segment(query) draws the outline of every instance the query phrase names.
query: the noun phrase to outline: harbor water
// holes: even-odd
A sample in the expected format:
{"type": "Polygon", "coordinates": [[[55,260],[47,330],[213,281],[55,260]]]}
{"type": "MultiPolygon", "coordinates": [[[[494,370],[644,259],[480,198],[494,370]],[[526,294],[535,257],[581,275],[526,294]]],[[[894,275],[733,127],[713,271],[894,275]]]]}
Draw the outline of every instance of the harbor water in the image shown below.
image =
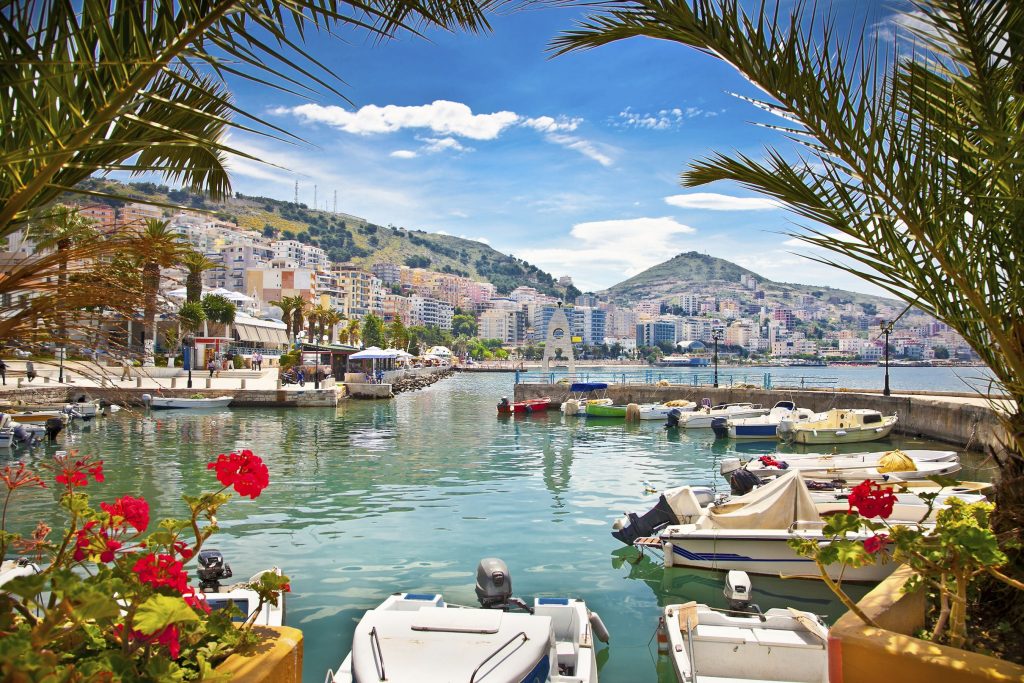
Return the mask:
{"type": "MultiPolygon", "coordinates": [[[[128,493],[148,498],[155,519],[185,515],[181,495],[215,489],[215,480],[205,465],[218,454],[247,447],[263,457],[270,470],[270,487],[255,501],[235,497],[217,516],[221,529],[208,546],[221,549],[239,579],[275,564],[292,578],[285,623],[305,633],[304,681],[320,683],[329,667],[336,668],[349,649],[353,630],[361,615],[395,591],[442,592],[449,602],[474,606],[474,570],[481,557],[501,557],[509,566],[515,595],[530,600],[536,595],[581,597],[600,615],[611,633],[611,644],[598,650],[603,683],[637,683],[673,680],[669,663],[657,654],[655,633],[661,605],[692,600],[723,606],[721,573],[662,568],[659,558],[643,557],[610,537],[610,524],[626,510],[647,510],[657,499],[647,491],[691,482],[729,490],[716,465],[721,457],[736,456],[736,447],[715,441],[711,431],[667,432],[658,421],[630,426],[619,420],[569,419],[554,411],[516,417],[496,417],[495,402],[512,391],[512,377],[506,374],[462,374],[385,402],[346,401],[338,409],[245,409],[204,412],[122,413],[69,432],[65,446],[104,458],[107,482],[89,487],[94,504],[128,493]]],[[[843,610],[819,581],[753,577],[755,598],[762,608],[793,606],[835,618],[843,610]]],[[[7,515],[9,528],[28,533],[39,518],[53,520],[55,491],[21,492],[7,515]]],[[[858,450],[949,447],[898,436],[858,450]]],[[[774,443],[743,444],[740,452],[745,458],[775,451],[774,443]]],[[[965,478],[990,478],[983,466],[966,467],[965,478]]],[[[38,463],[47,454],[0,455],[38,463]]]]}

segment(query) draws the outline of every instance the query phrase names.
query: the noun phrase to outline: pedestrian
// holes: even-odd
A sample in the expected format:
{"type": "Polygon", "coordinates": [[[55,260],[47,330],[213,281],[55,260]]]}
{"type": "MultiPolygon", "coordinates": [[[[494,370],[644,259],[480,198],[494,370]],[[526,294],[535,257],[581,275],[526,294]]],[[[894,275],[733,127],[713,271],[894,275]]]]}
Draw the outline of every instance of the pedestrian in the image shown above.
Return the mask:
{"type": "Polygon", "coordinates": [[[26,363],[26,376],[29,383],[35,379],[36,375],[33,362],[29,359],[26,363]]]}
{"type": "Polygon", "coordinates": [[[122,370],[121,380],[132,380],[132,362],[130,358],[124,355],[121,360],[122,370]]]}
{"type": "Polygon", "coordinates": [[[207,364],[207,368],[209,371],[209,378],[213,379],[217,366],[215,359],[211,358],[207,364]]]}
{"type": "Polygon", "coordinates": [[[297,371],[297,379],[300,386],[304,386],[305,379],[305,375],[304,370],[300,367],[297,371]]]}
{"type": "Polygon", "coordinates": [[[254,359],[254,364],[255,370],[260,371],[262,370],[262,359],[263,361],[262,355],[258,350],[254,356],[253,361],[254,359]]]}
{"type": "Polygon", "coordinates": [[[6,374],[7,366],[5,362],[0,358],[0,379],[2,379],[2,383],[5,387],[6,383],[6,374]]]}

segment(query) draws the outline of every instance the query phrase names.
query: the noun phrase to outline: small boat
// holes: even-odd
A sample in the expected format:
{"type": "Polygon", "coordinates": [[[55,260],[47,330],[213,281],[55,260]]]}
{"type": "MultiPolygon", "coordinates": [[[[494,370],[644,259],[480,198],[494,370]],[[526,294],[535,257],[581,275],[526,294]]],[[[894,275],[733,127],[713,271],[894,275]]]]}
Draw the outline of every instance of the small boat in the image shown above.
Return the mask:
{"type": "Polygon", "coordinates": [[[666,420],[670,412],[674,409],[683,412],[688,412],[694,410],[698,404],[691,401],[678,400],[667,403],[655,404],[640,404],[640,420],[666,420]]]}
{"type": "MultiPolygon", "coordinates": [[[[803,538],[825,544],[829,539],[823,534],[824,520],[798,471],[786,471],[775,479],[745,495],[703,507],[691,487],[681,487],[672,508],[680,523],[667,525],[654,537],[636,537],[632,545],[662,548],[666,567],[680,566],[722,570],[740,570],[757,574],[803,577],[819,577],[818,570],[813,561],[797,554],[788,544],[790,539],[803,538]]],[[[878,562],[855,568],[830,563],[826,568],[832,578],[856,582],[879,582],[895,569],[895,563],[878,562]]],[[[862,540],[873,534],[865,532],[848,534],[847,539],[862,540]]]]}
{"type": "Polygon", "coordinates": [[[864,442],[886,438],[899,420],[897,415],[883,416],[878,410],[864,409],[833,409],[818,415],[817,419],[800,422],[793,420],[784,420],[779,424],[778,431],[779,438],[785,441],[803,444],[834,444],[864,442]]]}
{"type": "Polygon", "coordinates": [[[241,613],[242,617],[236,617],[234,621],[244,621],[252,618],[254,624],[262,626],[283,626],[285,616],[285,593],[281,593],[278,599],[278,604],[264,603],[261,607],[259,595],[251,586],[260,582],[261,576],[266,573],[281,575],[280,568],[274,567],[252,576],[248,581],[222,586],[220,580],[232,578],[233,574],[222,553],[216,549],[201,549],[197,559],[199,566],[197,570],[200,591],[211,609],[227,609],[232,603],[241,613]]]}
{"type": "Polygon", "coordinates": [[[800,683],[823,683],[828,680],[828,629],[817,615],[791,608],[772,608],[763,613],[750,603],[751,582],[743,571],[729,571],[725,592],[730,608],[727,612],[694,602],[666,605],[660,625],[667,637],[669,654],[678,683],[697,683],[701,681],[764,681],[800,683]]]}
{"type": "Polygon", "coordinates": [[[613,405],[612,399],[608,398],[598,398],[596,399],[583,400],[579,399],[568,399],[561,404],[560,409],[563,413],[577,415],[587,415],[590,407],[595,406],[605,407],[613,405]],[[572,412],[570,406],[575,406],[575,412],[572,412]]]}
{"type": "Polygon", "coordinates": [[[22,424],[43,424],[53,418],[59,419],[66,423],[68,416],[62,408],[46,408],[48,409],[30,410],[22,410],[16,409],[6,413],[14,420],[22,424]]]}
{"type": "Polygon", "coordinates": [[[550,397],[544,397],[514,402],[509,402],[508,397],[502,397],[501,401],[497,405],[497,412],[500,414],[523,413],[530,413],[536,411],[544,411],[550,408],[551,401],[550,397]]]}
{"type": "Polygon", "coordinates": [[[601,417],[624,418],[627,410],[627,405],[618,405],[610,404],[611,399],[606,399],[609,403],[597,402],[587,402],[585,413],[588,417],[601,417]]]}
{"type": "Polygon", "coordinates": [[[233,401],[234,396],[225,396],[206,398],[167,397],[144,394],[142,398],[143,403],[153,410],[170,409],[209,409],[226,407],[233,401]]]}
{"type": "Polygon", "coordinates": [[[741,465],[739,458],[725,458],[720,461],[719,469],[721,474],[726,475],[741,467],[759,477],[771,476],[787,470],[798,470],[805,478],[830,480],[839,479],[850,481],[867,479],[883,480],[893,473],[902,480],[921,480],[933,476],[954,474],[961,469],[957,451],[923,450],[912,450],[904,451],[896,449],[888,452],[823,455],[766,455],[741,465]]]}
{"type": "Polygon", "coordinates": [[[797,408],[792,401],[780,401],[765,415],[755,417],[737,418],[715,418],[712,422],[712,428],[717,438],[776,440],[777,436],[778,426],[785,419],[800,422],[816,418],[817,414],[809,409],[797,408]]]}
{"type": "Polygon", "coordinates": [[[44,423],[22,423],[13,419],[11,414],[4,413],[0,415],[0,447],[25,446],[32,446],[46,439],[54,441],[67,423],[66,415],[62,418],[55,417],[44,423]]]}
{"type": "Polygon", "coordinates": [[[763,408],[759,404],[743,403],[721,404],[717,406],[711,406],[710,401],[704,399],[702,406],[690,412],[683,412],[679,415],[676,427],[689,429],[704,428],[711,428],[713,420],[717,418],[739,419],[766,415],[769,411],[763,408]]]}
{"type": "Polygon", "coordinates": [[[456,681],[491,683],[598,683],[598,672],[594,638],[607,642],[608,633],[597,614],[589,611],[582,600],[563,597],[536,598],[532,607],[511,596],[511,579],[506,564],[497,558],[485,558],[477,567],[476,592],[481,608],[462,607],[446,603],[441,594],[395,593],[362,617],[353,634],[352,648],[336,672],[328,671],[327,682],[350,683],[387,680],[391,683],[445,683],[456,681]]]}

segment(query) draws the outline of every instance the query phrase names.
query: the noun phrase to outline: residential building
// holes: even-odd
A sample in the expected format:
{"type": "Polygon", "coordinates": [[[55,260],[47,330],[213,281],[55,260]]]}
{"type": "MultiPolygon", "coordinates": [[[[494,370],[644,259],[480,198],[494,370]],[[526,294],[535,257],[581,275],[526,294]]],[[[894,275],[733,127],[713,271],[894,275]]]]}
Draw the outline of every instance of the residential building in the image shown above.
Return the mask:
{"type": "Polygon", "coordinates": [[[570,323],[574,337],[580,337],[584,345],[600,345],[604,343],[606,332],[606,312],[596,308],[577,306],[571,312],[570,323]]]}
{"type": "Polygon", "coordinates": [[[388,293],[383,294],[383,312],[382,316],[385,322],[392,322],[398,317],[404,324],[409,325],[412,317],[412,312],[411,300],[409,297],[388,293]]]}
{"type": "Polygon", "coordinates": [[[505,345],[518,345],[524,342],[526,334],[526,321],[525,314],[520,310],[514,310],[493,308],[485,311],[481,315],[479,321],[478,336],[485,339],[500,339],[505,345]]]}
{"type": "Polygon", "coordinates": [[[381,280],[384,285],[389,286],[393,284],[397,284],[401,283],[402,265],[386,262],[372,264],[370,272],[381,280]]]}
{"type": "Polygon", "coordinates": [[[665,341],[675,344],[677,342],[676,335],[676,326],[674,322],[668,321],[651,321],[637,324],[636,329],[636,341],[638,346],[652,346],[656,345],[660,342],[665,341]]]}
{"type": "Polygon", "coordinates": [[[101,232],[110,232],[117,226],[117,215],[114,207],[102,204],[89,204],[78,208],[80,215],[87,218],[93,222],[95,229],[101,232]]]}
{"type": "Polygon", "coordinates": [[[436,326],[443,330],[451,330],[454,313],[454,306],[447,302],[431,297],[416,294],[411,297],[410,325],[425,325],[436,326]]]}
{"type": "Polygon", "coordinates": [[[308,301],[313,301],[315,290],[315,272],[307,269],[283,268],[259,268],[247,270],[245,280],[245,292],[265,303],[277,300],[290,296],[300,296],[308,301]]]}
{"type": "Polygon", "coordinates": [[[347,318],[361,318],[370,313],[383,315],[384,305],[384,294],[381,281],[371,273],[355,267],[343,265],[332,270],[333,274],[337,277],[337,284],[340,292],[341,310],[343,315],[347,318]]]}
{"type": "Polygon", "coordinates": [[[163,209],[152,205],[136,203],[126,205],[120,209],[118,224],[121,226],[132,226],[138,228],[144,227],[147,219],[152,219],[163,220],[163,209]]]}
{"type": "Polygon", "coordinates": [[[315,246],[305,244],[296,240],[280,240],[272,243],[275,258],[282,258],[287,259],[295,263],[297,267],[312,270],[325,270],[330,266],[325,250],[315,246]]]}

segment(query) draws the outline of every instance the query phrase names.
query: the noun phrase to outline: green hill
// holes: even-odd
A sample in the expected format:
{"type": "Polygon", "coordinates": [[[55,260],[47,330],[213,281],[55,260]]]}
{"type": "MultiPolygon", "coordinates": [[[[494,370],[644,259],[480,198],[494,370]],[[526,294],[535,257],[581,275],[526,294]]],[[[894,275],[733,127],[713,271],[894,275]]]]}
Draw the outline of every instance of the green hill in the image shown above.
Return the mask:
{"type": "MultiPolygon", "coordinates": [[[[387,262],[460,275],[492,283],[504,294],[523,284],[555,296],[567,296],[551,275],[521,259],[500,252],[483,243],[443,234],[373,224],[352,215],[310,209],[304,204],[238,194],[228,201],[218,203],[188,192],[150,183],[121,184],[93,178],[85,183],[86,188],[112,190],[122,196],[138,201],[187,207],[210,212],[221,218],[275,239],[294,239],[323,248],[334,263],[350,262],[367,269],[374,263],[387,262]]],[[[99,200],[112,204],[119,203],[112,200],[99,200]]]]}
{"type": "Polygon", "coordinates": [[[667,297],[697,291],[705,293],[715,292],[726,295],[733,291],[740,293],[746,289],[740,283],[741,276],[746,275],[756,278],[759,290],[764,291],[767,301],[782,301],[797,295],[810,295],[825,302],[885,305],[899,304],[895,300],[828,287],[774,282],[758,275],[729,261],[696,252],[686,252],[678,255],[667,261],[652,267],[602,292],[611,301],[622,304],[634,304],[641,300],[667,297]]]}

